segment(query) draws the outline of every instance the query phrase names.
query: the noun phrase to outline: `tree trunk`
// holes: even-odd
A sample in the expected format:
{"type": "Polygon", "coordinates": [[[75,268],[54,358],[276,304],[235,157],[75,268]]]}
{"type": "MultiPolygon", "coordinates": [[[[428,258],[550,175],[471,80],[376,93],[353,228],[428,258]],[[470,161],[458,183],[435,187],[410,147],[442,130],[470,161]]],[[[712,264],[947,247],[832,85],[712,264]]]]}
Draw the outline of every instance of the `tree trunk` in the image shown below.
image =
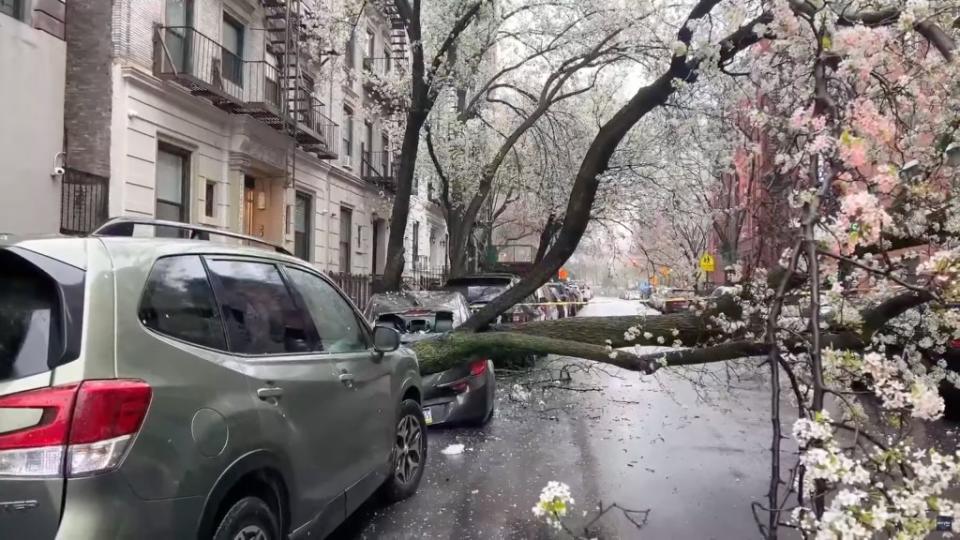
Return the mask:
{"type": "Polygon", "coordinates": [[[383,279],[381,283],[382,291],[399,291],[405,262],[404,243],[407,222],[408,222],[413,179],[419,143],[419,133],[427,116],[420,108],[414,107],[408,112],[399,167],[397,174],[397,191],[393,201],[387,250],[383,279]]]}
{"type": "Polygon", "coordinates": [[[450,262],[450,268],[449,273],[450,277],[458,277],[468,273],[467,262],[469,234],[465,233],[456,208],[447,214],[448,237],[448,254],[450,262]]]}
{"type": "MultiPolygon", "coordinates": [[[[769,354],[770,343],[738,340],[725,335],[716,326],[715,317],[722,313],[730,320],[738,320],[742,312],[737,302],[727,296],[718,300],[717,305],[699,315],[692,312],[648,316],[582,317],[525,323],[495,327],[486,332],[456,332],[413,343],[411,347],[417,354],[423,375],[440,372],[480,356],[496,358],[502,354],[526,353],[551,354],[587,359],[634,371],[650,373],[664,366],[701,364],[769,354]],[[616,349],[634,345],[673,345],[689,347],[642,355],[616,349]],[[635,335],[637,339],[626,339],[629,334],[635,335]]],[[[861,310],[861,316],[865,322],[860,332],[843,329],[827,329],[822,336],[822,346],[842,350],[863,350],[871,341],[872,335],[890,320],[911,309],[934,299],[929,293],[908,291],[889,298],[873,306],[861,310]]],[[[787,269],[778,269],[768,275],[768,283],[784,283],[782,291],[789,291],[800,284],[795,278],[785,278],[787,269]]],[[[755,335],[762,336],[767,322],[761,318],[747,321],[747,328],[755,335]]],[[[789,349],[798,352],[806,351],[809,343],[802,335],[785,344],[789,349]]]]}
{"type": "Polygon", "coordinates": [[[420,132],[433,104],[425,78],[424,53],[421,41],[420,0],[413,0],[412,9],[407,20],[409,26],[407,30],[411,45],[412,62],[411,73],[412,84],[410,109],[408,110],[397,175],[396,194],[393,201],[383,279],[379,284],[381,291],[400,291],[402,274],[404,269],[404,241],[406,225],[408,221],[413,180],[420,139],[420,132]]]}

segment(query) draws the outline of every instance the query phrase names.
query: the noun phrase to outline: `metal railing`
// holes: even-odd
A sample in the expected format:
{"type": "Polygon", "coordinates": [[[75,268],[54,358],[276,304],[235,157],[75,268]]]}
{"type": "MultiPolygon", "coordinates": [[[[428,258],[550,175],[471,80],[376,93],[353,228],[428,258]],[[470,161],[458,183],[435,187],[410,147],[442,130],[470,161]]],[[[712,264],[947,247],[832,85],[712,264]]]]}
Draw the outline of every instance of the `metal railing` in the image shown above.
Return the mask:
{"type": "Polygon", "coordinates": [[[105,177],[86,173],[73,169],[67,168],[64,175],[61,188],[61,204],[60,231],[65,234],[88,234],[98,227],[108,219],[108,201],[109,179],[105,177]]]}
{"type": "Polygon", "coordinates": [[[289,100],[290,121],[298,123],[297,141],[305,146],[316,147],[323,157],[335,157],[338,143],[338,125],[323,113],[324,105],[304,88],[293,89],[292,81],[287,90],[280,68],[265,61],[246,61],[196,29],[188,26],[165,27],[157,26],[155,32],[154,71],[157,76],[174,80],[187,87],[195,94],[205,94],[220,107],[232,112],[249,114],[277,129],[283,129],[283,100],[289,100]]]}
{"type": "Polygon", "coordinates": [[[281,109],[281,101],[282,97],[280,73],[278,68],[264,61],[244,61],[242,71],[245,84],[243,101],[255,104],[264,104],[274,108],[279,113],[281,109]]]}
{"type": "Polygon", "coordinates": [[[363,59],[363,67],[364,71],[381,76],[389,74],[393,70],[397,69],[398,66],[394,58],[388,57],[367,57],[363,59]]]}
{"type": "Polygon", "coordinates": [[[361,176],[366,179],[375,180],[391,180],[395,177],[398,166],[398,161],[392,158],[392,152],[388,151],[381,151],[375,152],[364,149],[361,155],[361,176]]]}
{"type": "Polygon", "coordinates": [[[243,92],[244,68],[242,59],[224,48],[221,44],[192,27],[186,26],[165,27],[161,26],[156,28],[155,37],[155,71],[158,76],[177,79],[196,90],[203,89],[231,97],[238,101],[243,101],[243,92]]]}
{"type": "MultiPolygon", "coordinates": [[[[327,272],[327,274],[344,292],[356,305],[362,309],[366,306],[374,289],[374,283],[382,282],[383,276],[379,274],[373,275],[365,275],[336,272],[327,272]]],[[[448,276],[445,270],[432,271],[405,269],[401,279],[403,288],[409,290],[437,290],[443,286],[448,276]]]]}
{"type": "Polygon", "coordinates": [[[327,274],[360,309],[364,309],[372,293],[373,280],[371,275],[358,275],[339,272],[328,272],[327,274]]]}

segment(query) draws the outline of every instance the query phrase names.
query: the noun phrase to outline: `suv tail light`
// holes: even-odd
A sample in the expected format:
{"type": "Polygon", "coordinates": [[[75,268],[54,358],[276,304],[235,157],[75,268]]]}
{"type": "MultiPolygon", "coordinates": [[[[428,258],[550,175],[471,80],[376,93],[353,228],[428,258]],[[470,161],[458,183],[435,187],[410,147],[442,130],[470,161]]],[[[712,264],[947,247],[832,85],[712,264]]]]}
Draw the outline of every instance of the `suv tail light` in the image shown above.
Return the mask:
{"type": "Polygon", "coordinates": [[[0,397],[0,409],[32,409],[41,411],[41,419],[37,425],[0,435],[0,476],[65,477],[81,476],[112,470],[118,466],[132,438],[139,430],[147,411],[151,397],[151,389],[145,382],[137,380],[103,380],[39,389],[0,397]]]}

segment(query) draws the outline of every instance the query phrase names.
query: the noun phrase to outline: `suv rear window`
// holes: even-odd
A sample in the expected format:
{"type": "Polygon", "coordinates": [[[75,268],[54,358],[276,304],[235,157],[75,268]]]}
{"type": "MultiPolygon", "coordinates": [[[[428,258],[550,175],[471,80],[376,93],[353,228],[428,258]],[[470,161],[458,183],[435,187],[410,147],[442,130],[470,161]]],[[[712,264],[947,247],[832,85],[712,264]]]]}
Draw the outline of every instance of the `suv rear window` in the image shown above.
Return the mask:
{"type": "Polygon", "coordinates": [[[175,256],[158,259],[148,277],[139,311],[139,318],[145,326],[158,332],[190,343],[226,351],[224,329],[204,267],[198,256],[175,256]]]}
{"type": "Polygon", "coordinates": [[[23,258],[7,250],[0,250],[0,380],[15,379],[46,371],[55,366],[63,350],[62,317],[57,284],[49,275],[23,258]]]}

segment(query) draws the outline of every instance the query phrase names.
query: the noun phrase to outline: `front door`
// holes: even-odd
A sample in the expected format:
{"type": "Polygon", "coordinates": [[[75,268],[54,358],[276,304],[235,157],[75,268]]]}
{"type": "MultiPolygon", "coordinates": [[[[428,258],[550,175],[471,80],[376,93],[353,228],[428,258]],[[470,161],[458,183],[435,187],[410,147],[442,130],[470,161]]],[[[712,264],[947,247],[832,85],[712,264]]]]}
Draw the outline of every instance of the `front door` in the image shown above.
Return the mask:
{"type": "Polygon", "coordinates": [[[379,249],[381,220],[375,220],[372,224],[372,250],[371,273],[375,275],[379,273],[379,249]]]}
{"type": "Polygon", "coordinates": [[[279,268],[270,261],[209,256],[206,261],[224,321],[229,349],[244,360],[256,394],[264,446],[289,463],[293,476],[290,496],[292,525],[296,527],[317,518],[320,512],[322,521],[340,521],[345,513],[343,493],[354,477],[352,466],[355,446],[348,434],[353,433],[362,412],[354,409],[354,394],[340,379],[340,359],[318,350],[320,343],[310,315],[284,279],[279,268]]]}
{"type": "Polygon", "coordinates": [[[320,339],[320,350],[330,355],[336,366],[338,378],[346,391],[341,407],[345,408],[344,419],[349,422],[349,435],[344,442],[349,454],[342,460],[352,485],[363,480],[372,472],[383,469],[389,461],[393,438],[393,402],[391,394],[389,358],[373,352],[369,328],[349,302],[332,284],[312,271],[297,267],[287,267],[284,272],[308,308],[320,339]]]}

